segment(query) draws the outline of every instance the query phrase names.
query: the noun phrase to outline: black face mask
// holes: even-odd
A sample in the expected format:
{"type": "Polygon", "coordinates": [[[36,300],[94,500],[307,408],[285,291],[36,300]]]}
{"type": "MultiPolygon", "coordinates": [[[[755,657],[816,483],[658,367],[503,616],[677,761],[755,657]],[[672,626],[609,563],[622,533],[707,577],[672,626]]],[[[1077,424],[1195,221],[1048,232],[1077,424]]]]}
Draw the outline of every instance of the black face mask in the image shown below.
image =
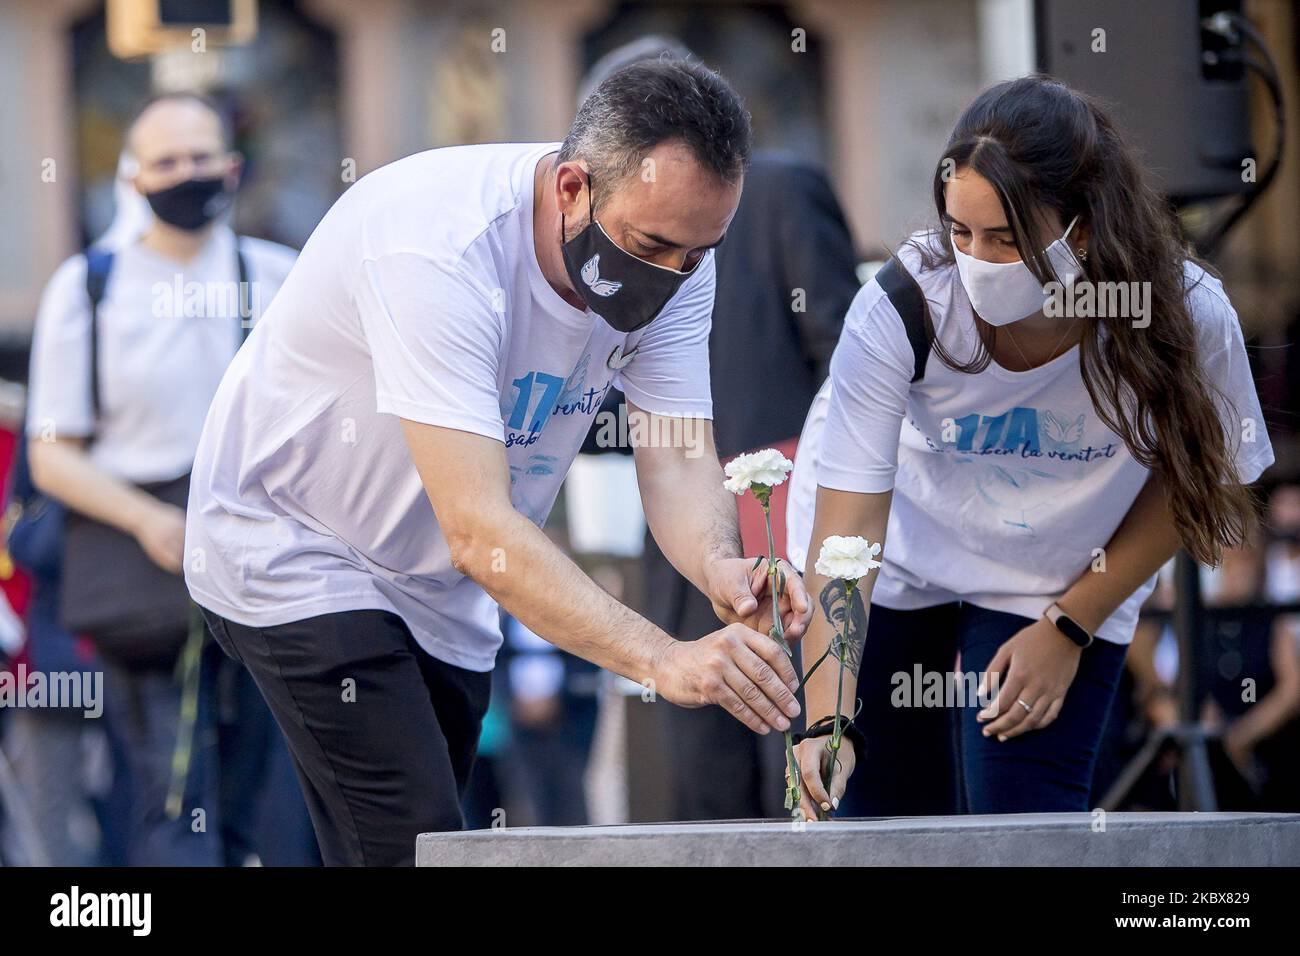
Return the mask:
{"type": "Polygon", "coordinates": [[[146,193],[145,197],[154,213],[162,221],[183,230],[194,231],[204,227],[229,207],[232,195],[226,190],[224,178],[212,178],[193,178],[166,189],[146,193]]]}
{"type": "Polygon", "coordinates": [[[698,261],[686,272],[655,265],[628,253],[610,238],[591,214],[589,224],[561,247],[570,281],[589,309],[619,332],[630,333],[643,327],[654,319],[698,265],[698,261]]]}

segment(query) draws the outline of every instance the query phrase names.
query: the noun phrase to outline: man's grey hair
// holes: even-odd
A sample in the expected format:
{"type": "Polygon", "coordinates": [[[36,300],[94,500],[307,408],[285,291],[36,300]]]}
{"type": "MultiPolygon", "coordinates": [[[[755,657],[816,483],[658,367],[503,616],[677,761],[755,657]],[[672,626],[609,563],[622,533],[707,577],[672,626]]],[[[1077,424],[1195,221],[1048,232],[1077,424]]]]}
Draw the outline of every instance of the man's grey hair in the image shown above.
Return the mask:
{"type": "Polygon", "coordinates": [[[583,102],[559,151],[559,163],[579,159],[585,162],[593,183],[593,206],[599,205],[619,183],[640,169],[643,161],[655,147],[665,142],[681,142],[699,164],[730,184],[742,178],[751,152],[750,118],[737,94],[720,75],[695,61],[663,55],[649,60],[638,60],[607,75],[583,102]]]}
{"type": "Polygon", "coordinates": [[[652,34],[643,36],[617,47],[602,56],[590,67],[579,85],[579,91],[575,107],[579,108],[601,82],[620,69],[638,62],[662,58],[689,60],[693,58],[693,54],[681,41],[666,35],[652,34]]]}

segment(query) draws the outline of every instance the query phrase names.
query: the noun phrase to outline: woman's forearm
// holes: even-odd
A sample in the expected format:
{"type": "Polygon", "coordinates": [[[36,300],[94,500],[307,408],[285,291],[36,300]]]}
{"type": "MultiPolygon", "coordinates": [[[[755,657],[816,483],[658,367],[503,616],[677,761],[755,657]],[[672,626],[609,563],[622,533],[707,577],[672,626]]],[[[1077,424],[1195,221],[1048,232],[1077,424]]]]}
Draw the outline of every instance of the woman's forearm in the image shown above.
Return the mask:
{"type": "MultiPolygon", "coordinates": [[[[813,603],[813,616],[807,633],[801,643],[802,662],[805,676],[830,646],[849,611],[843,607],[843,585],[817,573],[815,567],[822,542],[830,535],[860,536],[883,545],[892,492],[873,494],[834,491],[818,487],[815,520],[805,571],[805,584],[813,603]],[[837,620],[831,617],[839,610],[837,620]]],[[[851,656],[840,687],[839,668],[832,655],[807,681],[804,688],[805,710],[809,724],[836,712],[837,696],[841,713],[851,716],[855,709],[858,668],[861,652],[851,656]]],[[[850,636],[860,643],[865,641],[870,600],[877,576],[877,571],[860,580],[855,588],[850,636]]]]}
{"type": "Polygon", "coordinates": [[[1120,525],[1103,550],[1104,563],[1091,565],[1063,595],[1058,604],[1090,632],[1094,633],[1136,590],[1162,567],[1181,548],[1181,539],[1172,514],[1168,508],[1162,479],[1153,473],[1133,503],[1120,525]]]}
{"type": "MultiPolygon", "coordinates": [[[[849,657],[841,683],[836,656],[832,653],[807,681],[804,687],[805,710],[808,724],[838,712],[851,718],[855,710],[857,681],[861,653],[849,657]]],[[[801,643],[803,672],[807,674],[836,639],[837,629],[820,609],[815,609],[808,633],[801,643]]],[[[868,614],[875,575],[860,582],[854,593],[854,616],[850,636],[858,635],[858,640],[865,640],[868,614]]],[[[815,602],[825,607],[822,597],[828,588],[840,593],[841,585],[815,573],[805,581],[815,602]]]]}

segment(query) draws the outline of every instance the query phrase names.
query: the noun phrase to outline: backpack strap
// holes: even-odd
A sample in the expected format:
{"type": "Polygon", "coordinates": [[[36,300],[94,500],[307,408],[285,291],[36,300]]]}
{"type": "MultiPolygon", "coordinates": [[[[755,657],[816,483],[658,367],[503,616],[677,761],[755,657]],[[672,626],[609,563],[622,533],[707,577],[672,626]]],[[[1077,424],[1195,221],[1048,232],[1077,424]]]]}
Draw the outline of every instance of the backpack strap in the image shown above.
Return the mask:
{"type": "Polygon", "coordinates": [[[236,236],[236,256],[238,272],[238,319],[241,331],[241,343],[246,340],[251,330],[252,320],[251,303],[249,297],[249,274],[246,259],[240,246],[241,237],[236,236]]]}
{"type": "Polygon", "coordinates": [[[90,306],[90,330],[89,343],[90,373],[90,387],[93,418],[97,422],[100,416],[99,335],[99,306],[105,294],[115,255],[111,250],[91,246],[84,254],[87,263],[86,288],[90,306]]]}
{"type": "Polygon", "coordinates": [[[901,318],[914,356],[914,372],[911,382],[915,383],[923,378],[930,349],[930,337],[927,331],[927,307],[924,295],[915,279],[895,255],[876,273],[874,278],[884,291],[901,318]]]}
{"type": "MultiPolygon", "coordinates": [[[[86,289],[90,307],[90,335],[89,339],[91,400],[94,421],[98,421],[101,409],[99,363],[99,306],[105,295],[114,260],[113,250],[90,246],[84,253],[87,264],[86,289]]],[[[249,294],[249,272],[246,259],[239,245],[241,239],[236,236],[236,255],[238,274],[238,320],[240,324],[242,344],[251,330],[252,315],[249,294]]]]}

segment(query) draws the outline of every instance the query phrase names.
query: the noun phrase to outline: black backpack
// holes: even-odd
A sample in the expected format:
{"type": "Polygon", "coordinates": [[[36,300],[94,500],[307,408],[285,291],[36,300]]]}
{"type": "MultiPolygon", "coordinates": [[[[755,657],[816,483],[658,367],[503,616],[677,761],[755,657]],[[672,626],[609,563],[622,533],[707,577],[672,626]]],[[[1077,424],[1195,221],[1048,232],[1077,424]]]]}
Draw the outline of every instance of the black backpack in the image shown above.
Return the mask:
{"type": "MultiPolygon", "coordinates": [[[[172,661],[184,642],[192,620],[192,607],[183,576],[168,572],[153,562],[133,537],[114,526],[90,518],[67,508],[63,518],[62,581],[60,611],[63,626],[70,632],[87,634],[105,656],[128,666],[172,661]]],[[[91,312],[90,344],[90,387],[95,420],[100,418],[99,333],[99,306],[105,294],[113,263],[113,252],[93,247],[86,252],[87,268],[86,286],[91,312]]],[[[172,480],[137,485],[140,490],[184,510],[187,504],[190,474],[172,480]]],[[[240,317],[244,339],[250,330],[242,318],[247,313],[247,266],[237,241],[240,317]]]]}

